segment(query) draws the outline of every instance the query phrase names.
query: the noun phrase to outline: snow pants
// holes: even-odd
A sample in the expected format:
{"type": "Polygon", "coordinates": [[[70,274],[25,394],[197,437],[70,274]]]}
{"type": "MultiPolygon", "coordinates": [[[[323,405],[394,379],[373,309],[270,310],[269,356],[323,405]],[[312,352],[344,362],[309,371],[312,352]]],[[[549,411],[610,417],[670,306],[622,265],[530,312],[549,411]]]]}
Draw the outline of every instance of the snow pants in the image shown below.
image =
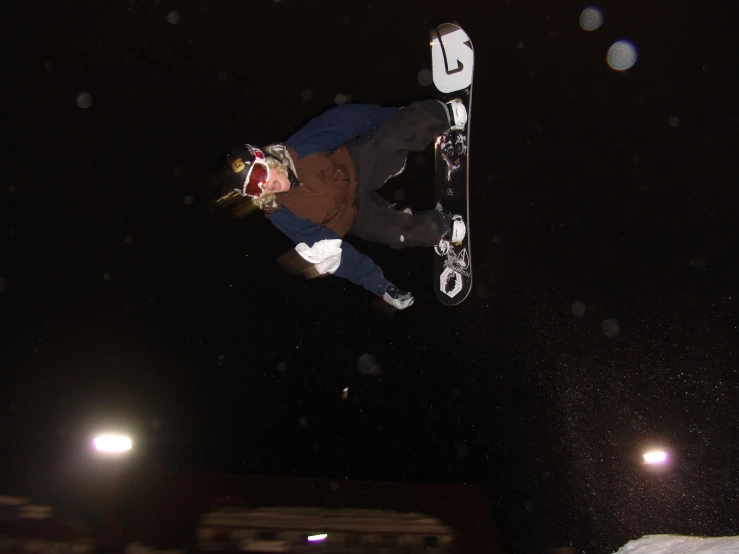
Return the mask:
{"type": "Polygon", "coordinates": [[[451,216],[438,210],[418,211],[411,215],[391,208],[392,204],[376,192],[390,179],[403,171],[410,151],[421,152],[451,125],[447,106],[434,99],[414,102],[399,110],[395,116],[368,135],[356,138],[346,145],[357,175],[358,184],[355,200],[357,215],[349,233],[369,241],[383,244],[397,249],[420,246],[434,246],[449,229],[451,216]]]}

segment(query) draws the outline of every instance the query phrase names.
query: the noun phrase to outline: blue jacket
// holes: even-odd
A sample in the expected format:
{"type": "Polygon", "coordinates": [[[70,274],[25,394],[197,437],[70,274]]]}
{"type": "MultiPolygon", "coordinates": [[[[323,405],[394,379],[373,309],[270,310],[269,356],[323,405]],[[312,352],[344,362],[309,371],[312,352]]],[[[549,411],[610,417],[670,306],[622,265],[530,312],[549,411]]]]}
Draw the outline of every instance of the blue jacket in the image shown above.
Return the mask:
{"type": "MultiPolygon", "coordinates": [[[[354,138],[367,134],[394,116],[398,109],[366,104],[348,104],[333,108],[312,120],[290,137],[284,144],[294,149],[301,158],[317,153],[325,153],[330,154],[354,138]]],[[[360,253],[350,244],[343,240],[341,262],[334,274],[362,286],[367,290],[379,296],[383,295],[389,284],[382,271],[369,257],[360,253]]],[[[335,232],[328,228],[296,215],[287,208],[283,207],[267,216],[269,221],[296,244],[303,243],[312,246],[319,241],[329,239],[342,239],[335,232]]]]}

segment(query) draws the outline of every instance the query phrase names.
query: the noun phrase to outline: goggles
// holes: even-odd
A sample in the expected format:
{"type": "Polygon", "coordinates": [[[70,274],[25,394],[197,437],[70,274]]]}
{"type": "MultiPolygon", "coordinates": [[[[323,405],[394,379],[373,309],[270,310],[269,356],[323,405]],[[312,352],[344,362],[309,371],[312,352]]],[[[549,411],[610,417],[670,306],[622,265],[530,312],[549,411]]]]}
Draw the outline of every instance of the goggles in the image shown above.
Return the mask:
{"type": "Polygon", "coordinates": [[[244,179],[241,183],[241,187],[233,189],[240,195],[255,198],[261,197],[264,193],[264,186],[269,179],[270,173],[264,154],[261,150],[250,145],[246,145],[248,152],[232,161],[231,168],[235,174],[244,174],[244,179]]]}

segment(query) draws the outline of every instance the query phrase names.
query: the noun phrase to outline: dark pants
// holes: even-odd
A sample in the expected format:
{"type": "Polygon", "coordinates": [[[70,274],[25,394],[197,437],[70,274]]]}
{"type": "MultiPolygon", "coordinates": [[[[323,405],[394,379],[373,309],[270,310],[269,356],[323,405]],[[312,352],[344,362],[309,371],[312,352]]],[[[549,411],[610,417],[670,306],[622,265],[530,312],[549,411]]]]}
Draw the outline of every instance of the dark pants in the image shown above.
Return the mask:
{"type": "Polygon", "coordinates": [[[434,246],[449,228],[450,216],[437,210],[416,212],[412,215],[390,208],[391,204],[376,192],[390,178],[402,172],[410,151],[421,152],[451,125],[446,106],[437,100],[416,101],[401,110],[390,120],[376,129],[372,134],[355,139],[346,145],[354,165],[358,181],[355,203],[357,215],[349,233],[366,240],[387,245],[397,249],[420,246],[434,246]]]}

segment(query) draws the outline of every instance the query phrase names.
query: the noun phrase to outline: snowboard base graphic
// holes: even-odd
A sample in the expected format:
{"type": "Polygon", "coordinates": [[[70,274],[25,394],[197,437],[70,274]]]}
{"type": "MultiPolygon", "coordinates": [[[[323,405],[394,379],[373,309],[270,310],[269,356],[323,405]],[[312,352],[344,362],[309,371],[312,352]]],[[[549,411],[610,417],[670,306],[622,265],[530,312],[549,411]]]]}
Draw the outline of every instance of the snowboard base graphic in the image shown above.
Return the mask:
{"type": "Polygon", "coordinates": [[[462,130],[450,130],[437,137],[435,144],[435,199],[438,209],[461,216],[466,226],[466,235],[460,243],[446,243],[434,253],[433,273],[434,288],[437,298],[444,304],[450,306],[458,305],[469,295],[472,284],[472,270],[470,240],[469,201],[469,148],[472,86],[474,67],[474,52],[471,41],[465,31],[455,23],[444,23],[431,32],[432,72],[436,98],[444,103],[456,99],[462,100],[467,111],[467,122],[462,130]]]}

